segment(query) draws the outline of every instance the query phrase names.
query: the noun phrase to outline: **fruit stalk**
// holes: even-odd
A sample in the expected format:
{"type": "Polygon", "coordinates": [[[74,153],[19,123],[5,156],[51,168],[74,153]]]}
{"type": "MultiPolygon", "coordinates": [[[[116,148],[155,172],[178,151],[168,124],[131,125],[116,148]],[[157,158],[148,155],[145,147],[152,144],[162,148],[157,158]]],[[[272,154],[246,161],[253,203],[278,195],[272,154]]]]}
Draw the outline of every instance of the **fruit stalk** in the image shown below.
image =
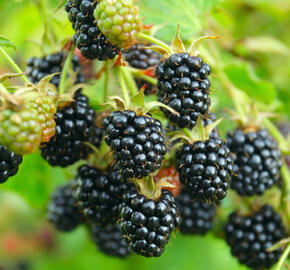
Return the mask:
{"type": "Polygon", "coordinates": [[[290,253],[290,244],[288,244],[287,248],[285,250],[279,260],[275,269],[276,270],[281,270],[283,265],[285,262],[287,258],[290,253]]]}
{"type": "Polygon", "coordinates": [[[167,44],[160,40],[156,38],[151,36],[144,33],[139,33],[138,36],[139,38],[150,42],[154,44],[158,45],[164,49],[170,54],[171,53],[171,49],[170,48],[167,44]]]}
{"type": "Polygon", "coordinates": [[[72,47],[65,61],[63,69],[61,75],[59,89],[59,95],[63,94],[65,93],[65,89],[68,70],[71,63],[72,57],[74,52],[75,46],[72,46],[72,47]]]}
{"type": "Polygon", "coordinates": [[[122,67],[120,66],[117,71],[118,73],[118,75],[120,82],[121,89],[123,94],[126,106],[128,106],[130,102],[130,98],[128,92],[127,86],[125,80],[125,79],[122,72],[122,67]]]}

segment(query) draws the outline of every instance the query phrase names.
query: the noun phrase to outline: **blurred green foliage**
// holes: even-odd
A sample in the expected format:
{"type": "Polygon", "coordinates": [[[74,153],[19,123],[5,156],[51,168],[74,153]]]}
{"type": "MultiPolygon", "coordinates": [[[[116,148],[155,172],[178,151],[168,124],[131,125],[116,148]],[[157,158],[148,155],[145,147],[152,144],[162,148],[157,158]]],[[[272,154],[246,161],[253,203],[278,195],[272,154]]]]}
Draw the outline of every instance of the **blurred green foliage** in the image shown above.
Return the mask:
{"type": "MultiPolygon", "coordinates": [[[[138,0],[138,4],[147,24],[162,24],[157,36],[167,42],[171,40],[176,30],[176,25],[180,23],[182,37],[186,40],[205,34],[219,35],[220,39],[216,41],[226,73],[235,85],[247,93],[250,97],[267,105],[267,108],[280,113],[280,120],[289,120],[290,94],[289,88],[290,66],[289,58],[290,54],[290,34],[289,30],[290,20],[290,2],[286,0],[177,0],[138,0]]],[[[223,239],[217,239],[210,234],[205,237],[185,237],[177,234],[176,239],[172,238],[171,243],[162,257],[157,259],[148,259],[132,256],[126,261],[109,258],[97,252],[94,246],[89,240],[87,232],[83,227],[67,235],[56,233],[56,247],[49,251],[34,250],[31,254],[25,255],[35,269],[85,270],[90,269],[126,269],[133,268],[142,270],[209,269],[245,269],[232,257],[223,239]]],[[[64,170],[57,168],[50,168],[37,153],[24,158],[19,174],[0,187],[0,248],[0,264],[11,264],[23,257],[11,254],[7,255],[4,251],[3,240],[5,234],[14,231],[21,235],[25,233],[24,227],[34,228],[43,223],[46,204],[50,193],[60,184],[73,177],[75,167],[64,170]]],[[[44,17],[39,8],[39,0],[0,0],[0,34],[9,38],[17,47],[16,52],[12,49],[7,50],[20,66],[25,70],[25,60],[29,57],[60,50],[63,44],[72,36],[73,32],[63,9],[58,9],[61,0],[46,0],[46,15],[49,34],[44,35],[44,17]],[[49,46],[41,46],[41,41],[49,38],[53,41],[49,46]]],[[[213,73],[213,90],[214,110],[220,115],[224,115],[224,109],[234,107],[226,92],[213,73]]],[[[102,80],[88,89],[95,106],[102,95],[102,80]]],[[[0,54],[0,72],[12,72],[5,59],[0,54]]],[[[224,133],[232,126],[227,119],[223,124],[222,132],[224,133]]],[[[231,207],[225,202],[222,207],[228,212],[231,207]]]]}

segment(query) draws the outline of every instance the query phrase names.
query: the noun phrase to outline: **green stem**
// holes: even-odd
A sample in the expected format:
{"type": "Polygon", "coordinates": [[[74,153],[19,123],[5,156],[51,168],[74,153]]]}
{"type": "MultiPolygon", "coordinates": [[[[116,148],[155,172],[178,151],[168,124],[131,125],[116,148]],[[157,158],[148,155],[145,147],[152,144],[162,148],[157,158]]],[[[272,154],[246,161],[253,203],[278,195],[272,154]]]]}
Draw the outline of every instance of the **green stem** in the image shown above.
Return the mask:
{"type": "Polygon", "coordinates": [[[139,78],[144,80],[154,85],[157,85],[157,79],[150,76],[144,74],[142,70],[140,70],[130,67],[126,67],[135,78],[139,78]]]}
{"type": "Polygon", "coordinates": [[[283,268],[282,267],[287,258],[290,253],[290,244],[288,244],[288,245],[280,258],[276,267],[275,270],[279,270],[283,268]]]}
{"type": "Polygon", "coordinates": [[[71,64],[72,57],[74,52],[74,47],[73,45],[69,53],[66,58],[63,69],[62,70],[60,81],[59,88],[59,95],[64,94],[65,92],[65,88],[67,76],[68,71],[69,67],[71,64]]]}
{"type": "Polygon", "coordinates": [[[127,86],[121,69],[123,67],[119,66],[117,70],[121,88],[124,98],[126,106],[127,107],[129,107],[130,102],[130,98],[128,92],[127,86]]]}
{"type": "Polygon", "coordinates": [[[47,34],[48,28],[48,22],[47,18],[46,7],[45,0],[39,0],[40,10],[40,11],[44,25],[45,34],[46,32],[47,34]]]}
{"type": "MultiPolygon", "coordinates": [[[[8,61],[9,63],[12,67],[17,73],[21,74],[23,73],[19,66],[15,63],[15,62],[6,52],[1,46],[0,48],[0,52],[2,52],[2,53],[8,61]]],[[[21,77],[24,82],[27,83],[29,82],[28,78],[23,74],[21,77]]]]}
{"type": "Polygon", "coordinates": [[[135,81],[130,71],[130,70],[125,67],[121,67],[123,66],[120,67],[125,80],[130,92],[131,96],[134,96],[138,94],[138,89],[136,85],[135,81]]]}
{"type": "Polygon", "coordinates": [[[290,175],[287,164],[286,163],[284,159],[283,165],[281,169],[281,174],[283,181],[281,191],[280,204],[281,208],[285,211],[285,214],[289,224],[290,224],[290,213],[288,205],[289,205],[290,197],[290,175]]]}
{"type": "Polygon", "coordinates": [[[105,103],[107,100],[108,93],[109,83],[109,69],[110,65],[108,61],[105,62],[105,67],[104,82],[104,87],[103,102],[105,103]]]}
{"type": "Polygon", "coordinates": [[[138,36],[141,39],[146,40],[157,45],[158,45],[164,49],[170,54],[171,54],[171,50],[170,46],[165,43],[162,41],[156,38],[149,35],[143,33],[139,33],[138,36]]]}

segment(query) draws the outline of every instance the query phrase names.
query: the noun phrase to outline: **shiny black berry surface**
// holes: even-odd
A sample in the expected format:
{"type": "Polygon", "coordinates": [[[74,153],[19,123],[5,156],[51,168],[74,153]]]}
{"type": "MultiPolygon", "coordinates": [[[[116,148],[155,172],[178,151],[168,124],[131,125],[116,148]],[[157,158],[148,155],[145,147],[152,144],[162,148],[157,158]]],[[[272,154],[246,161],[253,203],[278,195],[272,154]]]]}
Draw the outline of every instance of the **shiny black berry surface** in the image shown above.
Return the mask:
{"type": "Polygon", "coordinates": [[[180,219],[173,195],[168,191],[163,191],[161,197],[156,201],[149,199],[133,191],[132,192],[125,194],[123,202],[120,206],[121,221],[120,226],[121,233],[133,252],[146,257],[159,257],[164,251],[164,249],[170,238],[172,231],[179,225],[180,219]]]}
{"type": "Polygon", "coordinates": [[[62,186],[55,190],[51,197],[47,207],[47,213],[46,215],[49,222],[51,222],[54,227],[59,231],[68,232],[73,230],[84,221],[81,215],[80,215],[75,207],[76,201],[73,194],[72,183],[69,183],[63,186],[62,186]]]}
{"type": "Polygon", "coordinates": [[[202,203],[196,200],[193,200],[188,192],[184,188],[181,193],[176,200],[176,203],[181,215],[181,222],[179,228],[181,233],[186,234],[199,234],[203,235],[213,228],[213,220],[215,216],[216,211],[216,207],[211,204],[206,203],[202,203]]]}
{"type": "Polygon", "coordinates": [[[176,153],[177,166],[177,170],[180,174],[180,180],[191,195],[193,199],[203,202],[213,203],[217,202],[225,197],[230,184],[233,167],[231,154],[226,144],[218,137],[215,137],[206,141],[197,141],[192,144],[185,144],[178,149],[176,153]]]}
{"type": "MultiPolygon", "coordinates": [[[[50,54],[40,58],[36,57],[32,57],[28,59],[26,63],[27,65],[27,70],[26,70],[28,78],[31,82],[36,83],[45,77],[49,75],[54,73],[61,72],[64,64],[65,56],[64,52],[58,52],[60,53],[50,54]]],[[[83,83],[85,82],[85,78],[83,74],[81,65],[78,57],[73,55],[72,61],[72,65],[74,72],[76,72],[75,84],[83,83]]],[[[60,82],[60,74],[57,74],[49,81],[57,87],[58,87],[60,82]]]]}
{"type": "Polygon", "coordinates": [[[71,165],[81,159],[86,159],[93,149],[84,143],[88,142],[96,147],[100,146],[103,136],[103,130],[95,125],[96,114],[93,108],[90,107],[88,97],[77,92],[74,97],[75,101],[64,107],[58,109],[55,116],[56,128],[56,132],[55,134],[48,143],[43,143],[40,148],[42,157],[46,159],[51,166],[58,166],[65,167],[71,165]]]}
{"type": "Polygon", "coordinates": [[[66,12],[68,13],[68,17],[71,22],[73,27],[76,32],[73,38],[73,40],[76,45],[80,50],[83,56],[89,59],[93,59],[104,60],[113,59],[121,50],[117,47],[112,45],[100,31],[97,26],[97,23],[94,17],[94,10],[98,2],[93,0],[73,0],[67,2],[65,8],[66,12]]]}
{"type": "Polygon", "coordinates": [[[133,188],[132,184],[124,179],[118,172],[113,170],[110,168],[105,171],[101,171],[94,167],[88,165],[84,165],[78,168],[78,172],[77,183],[75,187],[75,194],[77,202],[77,209],[83,214],[85,218],[90,224],[94,224],[99,226],[103,226],[117,222],[119,215],[119,205],[122,201],[122,196],[133,188]]]}
{"type": "Polygon", "coordinates": [[[277,142],[271,137],[266,129],[262,129],[255,132],[244,132],[238,129],[228,133],[227,138],[228,144],[230,149],[233,154],[234,162],[234,175],[233,175],[231,187],[238,192],[238,194],[242,196],[261,195],[279,181],[280,175],[280,169],[282,165],[281,153],[278,146],[277,142]]]}
{"type": "Polygon", "coordinates": [[[162,132],[161,122],[147,115],[138,115],[133,111],[127,111],[123,112],[117,111],[111,113],[110,116],[103,120],[103,124],[105,132],[105,140],[106,142],[114,152],[114,157],[116,161],[116,167],[125,177],[132,178],[142,178],[159,169],[166,152],[165,141],[162,132]]]}
{"type": "Polygon", "coordinates": [[[124,258],[131,254],[129,247],[129,246],[123,238],[122,238],[119,227],[118,225],[109,225],[105,227],[101,227],[99,226],[93,225],[91,230],[92,238],[96,245],[99,251],[109,256],[124,258]]]}
{"type": "Polygon", "coordinates": [[[0,184],[3,183],[5,183],[8,179],[10,177],[14,176],[18,171],[19,166],[22,162],[22,156],[18,155],[13,152],[9,151],[6,147],[1,144],[0,145],[0,184]]]}
{"type": "Polygon", "coordinates": [[[192,128],[196,123],[197,118],[201,116],[206,116],[211,102],[209,97],[210,83],[208,76],[211,72],[210,66],[204,62],[200,57],[193,57],[186,53],[181,53],[172,55],[164,61],[156,68],[156,76],[158,79],[158,100],[176,110],[180,115],[172,114],[167,110],[162,108],[162,109],[171,122],[176,123],[181,128],[187,127],[192,128]]]}
{"type": "Polygon", "coordinates": [[[253,269],[268,269],[279,260],[283,250],[279,248],[271,252],[266,250],[285,237],[284,229],[284,225],[279,214],[274,211],[270,205],[266,205],[252,215],[244,216],[239,215],[239,213],[235,212],[230,215],[229,220],[225,228],[226,240],[231,248],[231,254],[238,258],[240,264],[244,264],[253,269]]]}

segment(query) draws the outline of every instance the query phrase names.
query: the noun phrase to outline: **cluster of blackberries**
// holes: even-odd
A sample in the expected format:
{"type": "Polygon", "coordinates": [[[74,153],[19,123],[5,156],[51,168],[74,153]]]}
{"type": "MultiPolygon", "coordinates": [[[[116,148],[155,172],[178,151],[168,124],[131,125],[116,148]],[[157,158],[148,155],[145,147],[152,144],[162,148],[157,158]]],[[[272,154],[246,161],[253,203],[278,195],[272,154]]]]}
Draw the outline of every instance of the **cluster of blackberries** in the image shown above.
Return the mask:
{"type": "Polygon", "coordinates": [[[100,31],[95,20],[94,15],[94,11],[99,1],[89,0],[71,0],[66,3],[65,9],[68,14],[68,17],[71,22],[73,27],[76,32],[73,38],[74,42],[79,49],[83,56],[89,59],[93,59],[104,60],[112,59],[119,53],[120,49],[117,47],[112,45],[100,31]]]}

